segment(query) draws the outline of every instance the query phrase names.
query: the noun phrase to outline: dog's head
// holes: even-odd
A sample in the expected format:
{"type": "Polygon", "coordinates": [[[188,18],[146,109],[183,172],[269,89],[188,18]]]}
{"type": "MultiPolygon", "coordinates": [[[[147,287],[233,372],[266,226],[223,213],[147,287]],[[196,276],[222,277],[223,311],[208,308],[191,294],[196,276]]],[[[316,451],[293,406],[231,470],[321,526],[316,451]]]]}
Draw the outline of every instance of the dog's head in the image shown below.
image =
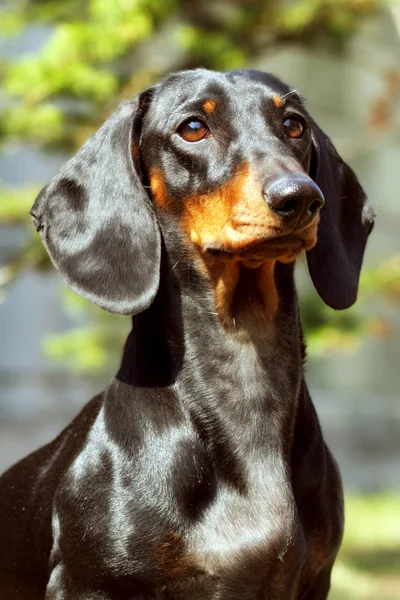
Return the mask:
{"type": "Polygon", "coordinates": [[[339,156],[330,141],[309,115],[297,94],[274,76],[251,70],[235,71],[226,74],[198,70],[174,74],[129,102],[125,102],[60,171],[53,181],[40,193],[30,213],[54,263],[72,290],[109,311],[124,314],[136,314],[148,308],[157,293],[160,275],[161,237],[157,214],[168,214],[197,253],[206,260],[208,255],[223,261],[241,262],[245,267],[255,268],[268,261],[291,262],[302,250],[306,250],[310,273],[317,291],[327,304],[340,310],[355,303],[365,243],[373,224],[374,214],[354,173],[339,156]]]}

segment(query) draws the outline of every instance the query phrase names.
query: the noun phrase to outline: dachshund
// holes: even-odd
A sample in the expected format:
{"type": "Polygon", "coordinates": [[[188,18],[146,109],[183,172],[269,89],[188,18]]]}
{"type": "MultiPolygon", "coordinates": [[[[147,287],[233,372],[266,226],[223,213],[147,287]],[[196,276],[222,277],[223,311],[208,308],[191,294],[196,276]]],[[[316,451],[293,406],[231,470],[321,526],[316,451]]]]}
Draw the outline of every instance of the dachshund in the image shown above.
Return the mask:
{"type": "Polygon", "coordinates": [[[329,591],[331,570],[341,542],[343,526],[343,497],[339,471],[326,445],[304,378],[305,351],[294,279],[295,259],[305,250],[309,272],[317,293],[330,308],[344,309],[355,303],[364,250],[375,215],[355,175],[308,113],[299,95],[275,76],[251,69],[222,73],[199,69],[172,74],[121,105],[40,193],[30,213],[54,264],[73,291],[109,312],[132,316],[132,328],[124,348],[120,368],[103,393],[92,399],[56,439],[10,468],[0,479],[0,600],[326,600],[329,591]]]}

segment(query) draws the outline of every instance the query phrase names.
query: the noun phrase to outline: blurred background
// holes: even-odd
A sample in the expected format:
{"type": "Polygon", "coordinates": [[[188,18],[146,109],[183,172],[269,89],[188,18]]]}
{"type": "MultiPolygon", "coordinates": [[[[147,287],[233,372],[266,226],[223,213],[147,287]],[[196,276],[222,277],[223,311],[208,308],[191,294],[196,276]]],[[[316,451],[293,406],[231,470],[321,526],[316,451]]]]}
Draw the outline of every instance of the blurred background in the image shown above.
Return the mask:
{"type": "Polygon", "coordinates": [[[400,596],[400,361],[400,188],[400,1],[353,0],[201,0],[0,0],[0,471],[57,434],[90,396],[102,389],[116,370],[130,319],[106,314],[67,291],[52,267],[27,214],[39,189],[54,175],[59,165],[107,118],[121,100],[129,98],[170,71],[200,66],[220,70],[247,66],[273,72],[302,93],[313,116],[334,141],[341,155],[353,166],[379,214],[367,250],[357,306],[341,314],[324,306],[311,285],[303,259],[298,262],[297,274],[309,351],[308,380],[327,440],[339,462],[345,484],[347,522],[343,548],[333,576],[332,600],[398,600],[400,596]]]}

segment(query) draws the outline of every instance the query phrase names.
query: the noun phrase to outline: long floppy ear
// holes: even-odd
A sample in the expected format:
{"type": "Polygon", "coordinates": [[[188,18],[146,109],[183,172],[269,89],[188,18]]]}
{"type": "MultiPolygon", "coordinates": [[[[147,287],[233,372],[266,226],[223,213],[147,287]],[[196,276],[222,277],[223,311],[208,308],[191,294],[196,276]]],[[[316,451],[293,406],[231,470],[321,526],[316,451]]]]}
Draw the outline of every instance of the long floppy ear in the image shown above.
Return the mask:
{"type": "Polygon", "coordinates": [[[314,122],[313,125],[312,137],[313,145],[313,155],[310,174],[324,194],[325,204],[321,210],[317,245],[307,252],[308,268],[315,287],[325,303],[335,309],[344,309],[353,305],[357,297],[359,278],[366,242],[374,222],[374,212],[352,169],[341,159],[330,140],[314,122]]]}
{"type": "Polygon", "coordinates": [[[53,262],[68,285],[78,294],[108,311],[125,315],[138,313],[149,307],[157,292],[159,283],[161,244],[159,227],[151,202],[141,181],[139,167],[132,158],[138,154],[141,121],[150,90],[131,101],[122,103],[118,109],[84,145],[73,158],[64,165],[52,182],[41,191],[31,210],[33,222],[38,230],[53,262]]]}

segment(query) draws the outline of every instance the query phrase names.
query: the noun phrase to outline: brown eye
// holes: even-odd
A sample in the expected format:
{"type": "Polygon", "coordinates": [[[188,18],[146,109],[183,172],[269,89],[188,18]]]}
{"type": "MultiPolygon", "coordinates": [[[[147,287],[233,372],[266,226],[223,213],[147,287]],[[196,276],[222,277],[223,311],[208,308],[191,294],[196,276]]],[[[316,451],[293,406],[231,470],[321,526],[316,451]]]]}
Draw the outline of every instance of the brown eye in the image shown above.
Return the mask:
{"type": "Polygon", "coordinates": [[[181,124],[178,129],[178,133],[185,141],[192,142],[196,142],[201,140],[209,136],[210,132],[208,128],[202,121],[194,119],[190,119],[181,124]]]}
{"type": "Polygon", "coordinates": [[[284,132],[287,137],[294,138],[299,138],[303,135],[304,128],[303,124],[297,119],[291,117],[286,119],[283,123],[284,132]]]}

